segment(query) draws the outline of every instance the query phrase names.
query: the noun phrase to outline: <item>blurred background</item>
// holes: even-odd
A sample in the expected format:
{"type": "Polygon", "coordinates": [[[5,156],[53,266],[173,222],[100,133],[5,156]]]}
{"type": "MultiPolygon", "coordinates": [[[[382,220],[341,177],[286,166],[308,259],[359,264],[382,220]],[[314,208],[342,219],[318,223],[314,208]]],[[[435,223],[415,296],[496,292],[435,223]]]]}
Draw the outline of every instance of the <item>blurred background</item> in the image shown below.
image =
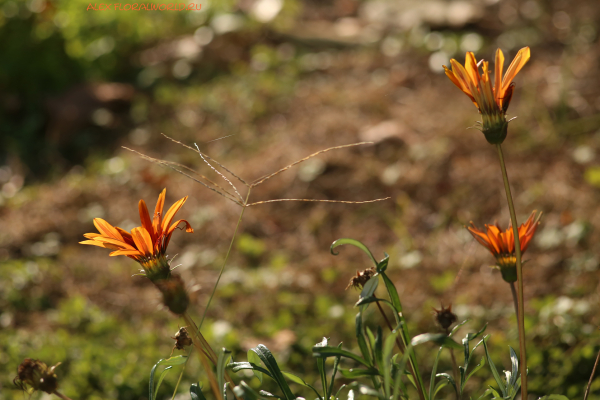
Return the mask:
{"type": "MultiPolygon", "coordinates": [[[[196,153],[163,137],[161,133],[198,148],[250,181],[327,147],[365,141],[373,144],[325,153],[275,177],[253,191],[251,201],[297,198],[361,201],[390,196],[391,200],[363,205],[287,202],[247,208],[239,235],[203,329],[212,346],[232,349],[236,361],[246,361],[246,350],[264,342],[287,371],[293,371],[310,383],[319,380],[310,348],[325,336],[355,351],[354,318],[358,290],[344,290],[355,272],[372,266],[360,250],[343,247],[337,257],[330,254],[329,245],[341,236],[359,239],[379,258],[391,254],[390,267],[414,334],[436,331],[431,308],[451,304],[460,319],[472,319],[459,338],[487,323],[496,364],[509,368],[508,346],[519,347],[510,289],[491,267],[494,258],[471,238],[464,225],[499,222],[506,228],[509,219],[495,150],[473,126],[478,118],[474,105],[442,74],[451,57],[463,63],[466,50],[490,61],[499,46],[510,62],[520,47],[531,46],[532,58],[518,76],[509,114],[513,117],[504,149],[520,222],[535,209],[545,212],[541,226],[525,256],[526,323],[529,343],[530,393],[581,397],[599,348],[600,152],[600,5],[597,0],[242,0],[198,1],[200,11],[92,11],[87,0],[0,0],[0,399],[20,399],[24,396],[11,382],[25,356],[57,364],[61,391],[76,399],[146,399],[150,367],[170,354],[180,322],[161,306],[159,294],[146,279],[133,275],[140,267],[127,257],[109,258],[106,250],[77,244],[86,232],[96,232],[91,220],[97,216],[126,229],[140,225],[136,204],[142,197],[152,208],[161,189],[167,187],[167,206],[185,195],[191,196],[178,215],[190,221],[195,234],[174,233],[169,249],[192,295],[192,315],[201,316],[232,236],[241,208],[178,173],[145,160],[121,146],[186,166],[219,180],[196,153]]],[[[185,371],[178,399],[183,399],[200,372],[195,359],[185,371]]],[[[469,388],[478,398],[492,377],[485,366],[469,388]]],[[[435,347],[424,345],[417,351],[423,370],[430,368],[435,347]]],[[[178,374],[170,372],[158,398],[171,398],[178,374]]],[[[589,398],[600,398],[599,378],[589,398]]],[[[368,318],[372,326],[381,322],[375,313],[368,318]]],[[[442,359],[440,368],[450,370],[449,360],[442,359]]]]}

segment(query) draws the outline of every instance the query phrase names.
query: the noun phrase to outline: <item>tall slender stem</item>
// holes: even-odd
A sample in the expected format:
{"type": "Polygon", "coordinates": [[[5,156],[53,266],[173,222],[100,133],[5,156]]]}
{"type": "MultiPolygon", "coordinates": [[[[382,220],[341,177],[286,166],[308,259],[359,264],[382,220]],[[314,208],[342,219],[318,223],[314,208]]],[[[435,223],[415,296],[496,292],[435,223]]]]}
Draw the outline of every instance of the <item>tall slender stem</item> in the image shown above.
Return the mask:
{"type": "Polygon", "coordinates": [[[518,231],[518,225],[509,183],[503,154],[502,149],[500,144],[496,144],[503,178],[506,195],[510,213],[514,238],[516,261],[518,288],[518,311],[517,313],[520,351],[521,375],[521,396],[523,400],[527,400],[527,363],[524,318],[523,276],[522,269],[521,248],[518,231]]]}
{"type": "MultiPolygon", "coordinates": [[[[193,344],[197,351],[201,362],[205,371],[208,376],[211,387],[216,399],[222,399],[222,395],[219,389],[218,384],[208,360],[207,354],[198,340],[198,336],[193,336],[192,338],[193,344]]],[[[182,315],[182,316],[188,325],[195,326],[193,321],[187,312],[182,315]]]]}
{"type": "Polygon", "coordinates": [[[583,400],[587,400],[592,382],[595,375],[596,369],[600,360],[600,351],[599,351],[593,368],[592,372],[585,391],[584,398],[583,400]]]}
{"type": "Polygon", "coordinates": [[[518,297],[514,283],[515,282],[510,282],[509,284],[511,288],[512,298],[513,296],[513,302],[515,310],[515,314],[518,322],[519,320],[519,314],[518,297]]]}
{"type": "Polygon", "coordinates": [[[219,273],[217,280],[213,288],[213,290],[205,308],[202,318],[198,327],[200,330],[204,321],[208,310],[217,288],[219,283],[230,254],[240,225],[249,199],[252,188],[253,187],[249,187],[243,207],[239,217],[227,252],[219,273]]]}

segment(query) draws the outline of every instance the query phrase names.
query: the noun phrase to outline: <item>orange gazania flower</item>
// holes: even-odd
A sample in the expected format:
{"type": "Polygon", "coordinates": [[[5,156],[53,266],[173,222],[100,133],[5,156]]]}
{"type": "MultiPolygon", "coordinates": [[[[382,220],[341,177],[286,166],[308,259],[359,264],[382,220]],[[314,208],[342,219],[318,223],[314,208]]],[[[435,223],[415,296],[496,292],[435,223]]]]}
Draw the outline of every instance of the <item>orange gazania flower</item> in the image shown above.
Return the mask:
{"type": "Polygon", "coordinates": [[[505,117],[512,95],[514,86],[513,79],[530,58],[530,47],[524,47],[519,51],[502,78],[504,60],[504,56],[500,48],[496,52],[494,84],[490,77],[489,63],[482,60],[477,62],[472,52],[467,52],[464,67],[454,59],[450,60],[452,70],[444,66],[445,72],[452,82],[468,96],[478,108],[482,116],[482,131],[489,143],[498,144],[503,142],[506,136],[508,123],[505,117]],[[478,71],[481,66],[482,72],[478,71]]]}
{"type": "MultiPolygon", "coordinates": [[[[497,261],[497,265],[501,270],[503,278],[508,282],[513,282],[517,280],[516,269],[515,242],[512,226],[503,232],[497,223],[493,225],[485,225],[486,231],[479,230],[471,221],[471,226],[467,227],[469,231],[476,240],[490,251],[497,261]]],[[[534,235],[539,224],[542,213],[538,213],[537,217],[535,209],[525,223],[521,224],[518,230],[521,251],[522,255],[526,250],[534,235]]]]}
{"type": "Polygon", "coordinates": [[[134,228],[130,233],[118,227],[114,227],[106,221],[100,218],[96,218],[92,221],[100,233],[87,233],[83,235],[88,239],[79,243],[93,245],[114,250],[109,256],[124,255],[135,260],[142,265],[147,276],[155,283],[159,280],[166,279],[170,276],[170,269],[166,254],[166,250],[172,234],[181,223],[185,224],[186,232],[194,232],[187,220],[178,220],[172,223],[175,215],[187,200],[187,196],[181,199],[171,206],[167,212],[163,214],[166,189],[164,189],[159,196],[152,220],[143,199],[139,201],[139,212],[142,226],[134,228]]]}

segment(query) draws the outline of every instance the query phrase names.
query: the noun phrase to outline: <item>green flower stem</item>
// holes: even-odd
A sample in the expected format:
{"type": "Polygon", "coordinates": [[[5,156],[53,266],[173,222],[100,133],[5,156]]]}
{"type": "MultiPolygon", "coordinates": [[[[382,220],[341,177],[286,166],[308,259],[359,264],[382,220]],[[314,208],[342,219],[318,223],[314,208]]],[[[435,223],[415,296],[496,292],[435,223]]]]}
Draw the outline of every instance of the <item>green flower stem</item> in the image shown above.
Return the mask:
{"type": "MultiPolygon", "coordinates": [[[[201,345],[198,340],[199,337],[202,337],[200,331],[196,331],[198,335],[192,336],[193,344],[197,351],[199,356],[199,358],[208,377],[213,392],[217,400],[221,400],[222,396],[220,391],[215,377],[211,367],[209,363],[204,343],[201,345]]],[[[187,312],[182,315],[187,325],[195,327],[196,326],[194,322],[191,318],[187,312]]],[[[216,356],[214,362],[216,366],[216,356]]],[[[210,345],[208,348],[210,349],[210,345]]]]}
{"type": "Polygon", "coordinates": [[[511,222],[514,236],[518,287],[518,302],[517,313],[520,351],[521,377],[521,395],[522,399],[527,400],[527,363],[525,335],[524,316],[523,281],[521,247],[519,237],[517,220],[509,183],[503,154],[502,149],[500,144],[496,144],[504,183],[505,190],[511,218],[511,222]]]}
{"type": "MultiPolygon", "coordinates": [[[[212,299],[213,298],[227,262],[229,256],[231,252],[236,235],[242,220],[243,216],[250,194],[252,188],[249,188],[246,198],[235,229],[225,258],[221,267],[219,275],[205,309],[199,326],[198,327],[186,311],[183,317],[187,324],[191,326],[196,334],[196,336],[202,343],[204,355],[210,359],[216,367],[217,357],[216,355],[208,343],[204,338],[200,331],[200,327],[201,327],[205,318],[212,299]]],[[[187,360],[180,374],[178,382],[173,395],[173,399],[175,397],[178,385],[181,380],[187,360]]],[[[226,378],[234,387],[235,385],[226,371],[226,378]]],[[[237,400],[237,395],[234,394],[237,400]]],[[[188,354],[188,361],[189,359],[189,352],[188,354]]]]}
{"type": "MultiPolygon", "coordinates": [[[[411,374],[414,379],[420,399],[421,400],[425,400],[425,393],[421,384],[421,380],[420,376],[417,376],[417,373],[411,359],[410,361],[408,364],[411,374]]],[[[391,332],[394,329],[382,308],[378,300],[376,303],[379,309],[379,310],[387,324],[391,332]]],[[[400,340],[396,336],[396,343],[401,353],[404,354],[405,348],[402,344],[400,340]]]]}
{"type": "Polygon", "coordinates": [[[517,318],[518,321],[519,319],[518,315],[519,316],[518,297],[517,292],[513,281],[508,284],[510,285],[512,294],[515,311],[515,314],[517,318]]]}
{"type": "Polygon", "coordinates": [[[226,256],[221,267],[218,277],[208,301],[198,328],[199,329],[201,328],[206,316],[207,312],[215,293],[223,273],[234,243],[236,236],[244,214],[244,212],[247,206],[251,191],[252,187],[249,187],[248,190],[244,204],[234,231],[226,256]]]}

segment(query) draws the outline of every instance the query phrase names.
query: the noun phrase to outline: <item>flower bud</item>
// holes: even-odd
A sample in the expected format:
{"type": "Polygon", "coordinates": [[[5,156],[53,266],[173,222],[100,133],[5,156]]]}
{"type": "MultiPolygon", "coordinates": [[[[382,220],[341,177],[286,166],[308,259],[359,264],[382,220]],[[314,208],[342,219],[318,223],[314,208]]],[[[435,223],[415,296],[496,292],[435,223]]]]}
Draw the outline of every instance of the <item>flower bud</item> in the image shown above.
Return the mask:
{"type": "Polygon", "coordinates": [[[163,302],[173,314],[181,315],[185,313],[189,304],[189,298],[182,279],[179,275],[171,274],[170,278],[154,282],[163,295],[163,302]]]}

